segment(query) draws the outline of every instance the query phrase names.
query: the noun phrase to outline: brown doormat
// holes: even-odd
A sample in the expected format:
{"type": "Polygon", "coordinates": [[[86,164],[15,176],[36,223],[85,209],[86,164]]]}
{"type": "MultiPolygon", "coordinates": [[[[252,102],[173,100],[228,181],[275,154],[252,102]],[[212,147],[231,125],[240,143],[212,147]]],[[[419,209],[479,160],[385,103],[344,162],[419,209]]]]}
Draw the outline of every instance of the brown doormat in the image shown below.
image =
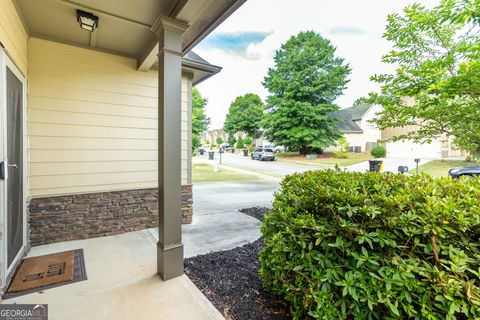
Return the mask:
{"type": "Polygon", "coordinates": [[[87,279],[83,254],[83,248],[75,250],[52,254],[24,259],[11,282],[10,286],[3,298],[6,299],[50,288],[87,279]]]}

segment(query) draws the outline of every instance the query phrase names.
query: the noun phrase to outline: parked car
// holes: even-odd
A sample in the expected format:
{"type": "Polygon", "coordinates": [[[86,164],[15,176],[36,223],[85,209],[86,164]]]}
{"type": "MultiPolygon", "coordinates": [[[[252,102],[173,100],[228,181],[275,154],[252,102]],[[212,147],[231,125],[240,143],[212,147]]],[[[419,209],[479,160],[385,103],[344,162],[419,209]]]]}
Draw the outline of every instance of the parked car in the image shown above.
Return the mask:
{"type": "Polygon", "coordinates": [[[275,154],[276,153],[279,153],[285,150],[284,147],[279,146],[267,145],[268,146],[263,146],[263,148],[268,148],[273,150],[275,154]]]}
{"type": "Polygon", "coordinates": [[[474,177],[475,176],[480,176],[480,167],[476,166],[478,167],[467,167],[453,168],[449,170],[449,176],[453,178],[458,178],[462,176],[474,177]]]}
{"type": "Polygon", "coordinates": [[[266,160],[273,161],[275,160],[275,155],[273,149],[269,148],[259,148],[252,152],[251,155],[251,159],[255,160],[256,159],[262,161],[266,160]]]}
{"type": "Polygon", "coordinates": [[[222,147],[225,151],[232,151],[234,149],[233,146],[232,146],[229,144],[223,144],[222,147]]]}

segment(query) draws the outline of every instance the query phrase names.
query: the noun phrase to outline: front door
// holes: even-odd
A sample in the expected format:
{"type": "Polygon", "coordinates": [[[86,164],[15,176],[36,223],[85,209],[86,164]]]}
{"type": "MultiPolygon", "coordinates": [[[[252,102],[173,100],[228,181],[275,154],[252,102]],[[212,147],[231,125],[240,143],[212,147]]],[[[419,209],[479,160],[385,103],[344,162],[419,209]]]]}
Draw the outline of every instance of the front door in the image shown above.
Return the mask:
{"type": "Polygon", "coordinates": [[[0,126],[0,140],[2,160],[0,176],[0,190],[4,192],[0,198],[4,203],[0,208],[2,219],[4,223],[4,252],[3,256],[5,263],[5,275],[8,277],[26,247],[25,187],[24,138],[24,125],[25,81],[23,76],[4,52],[0,51],[1,58],[0,71],[1,80],[0,101],[0,118],[2,122],[0,126]]]}

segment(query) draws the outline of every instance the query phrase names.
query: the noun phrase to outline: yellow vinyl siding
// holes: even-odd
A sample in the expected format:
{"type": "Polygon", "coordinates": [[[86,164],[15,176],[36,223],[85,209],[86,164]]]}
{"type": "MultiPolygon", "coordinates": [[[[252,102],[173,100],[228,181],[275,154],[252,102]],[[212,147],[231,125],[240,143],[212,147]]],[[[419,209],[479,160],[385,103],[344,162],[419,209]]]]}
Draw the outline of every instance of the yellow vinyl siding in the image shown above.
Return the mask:
{"type": "Polygon", "coordinates": [[[0,0],[0,41],[3,45],[11,58],[25,76],[27,72],[27,42],[28,36],[13,4],[11,0],[0,0]]]}
{"type": "Polygon", "coordinates": [[[382,130],[381,135],[382,140],[385,140],[393,138],[392,137],[418,130],[420,128],[419,126],[409,125],[410,126],[398,127],[392,127],[382,130]]]}
{"type": "MultiPolygon", "coordinates": [[[[43,40],[32,38],[29,41],[28,64],[29,90],[28,94],[29,148],[29,188],[31,197],[157,187],[157,125],[157,91],[158,75],[156,71],[140,72],[136,70],[136,60],[43,40]]],[[[187,154],[186,141],[182,145],[182,185],[187,183],[187,154]]],[[[188,100],[187,78],[182,80],[182,104],[187,104],[188,100]]],[[[188,135],[183,135],[183,129],[188,126],[182,124],[182,139],[187,139],[188,135]]],[[[182,121],[188,122],[182,111],[182,121]]]]}

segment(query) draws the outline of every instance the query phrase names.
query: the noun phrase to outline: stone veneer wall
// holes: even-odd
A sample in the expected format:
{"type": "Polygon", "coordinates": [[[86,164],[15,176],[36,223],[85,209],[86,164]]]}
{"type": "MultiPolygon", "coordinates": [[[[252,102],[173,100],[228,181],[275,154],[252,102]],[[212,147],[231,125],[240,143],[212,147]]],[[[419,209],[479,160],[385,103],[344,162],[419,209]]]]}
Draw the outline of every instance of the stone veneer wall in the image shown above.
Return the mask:
{"type": "MultiPolygon", "coordinates": [[[[83,239],[112,235],[158,226],[158,189],[153,189],[147,189],[120,191],[38,198],[32,199],[29,206],[30,230],[30,244],[33,246],[63,241],[83,239]]],[[[182,200],[182,223],[192,223],[192,185],[184,185],[181,190],[182,200]]]]}

